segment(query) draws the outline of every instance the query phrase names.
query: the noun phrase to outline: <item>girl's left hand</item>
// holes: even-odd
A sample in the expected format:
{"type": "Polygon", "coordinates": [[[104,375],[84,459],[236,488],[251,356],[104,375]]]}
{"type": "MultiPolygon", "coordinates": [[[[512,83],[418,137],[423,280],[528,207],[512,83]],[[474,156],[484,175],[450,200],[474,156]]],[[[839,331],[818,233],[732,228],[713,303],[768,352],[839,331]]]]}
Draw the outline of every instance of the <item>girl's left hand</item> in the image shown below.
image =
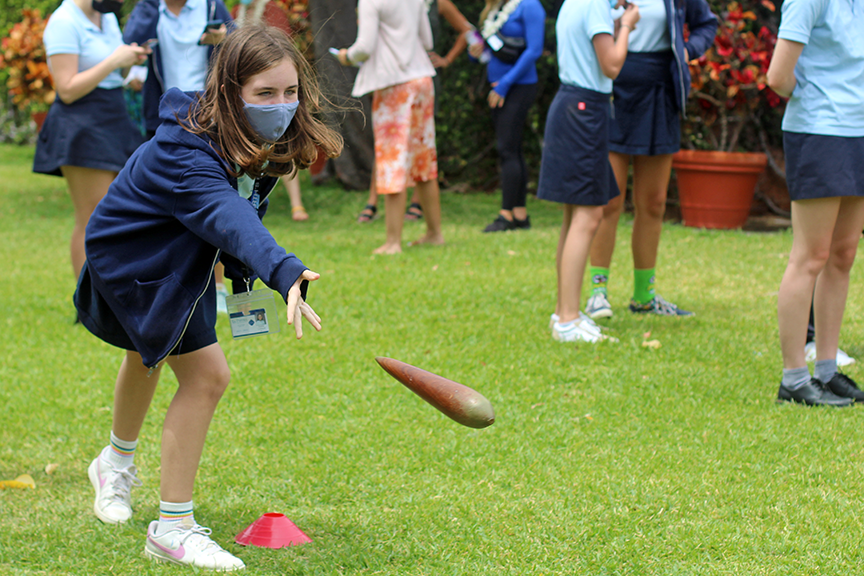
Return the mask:
{"type": "MultiPolygon", "coordinates": [[[[505,98],[493,90],[490,91],[488,97],[488,101],[490,108],[495,108],[504,106],[505,98]]],[[[498,81],[491,84],[492,88],[494,88],[498,85],[498,81]]]]}
{"type": "Polygon", "coordinates": [[[321,319],[309,305],[302,299],[300,291],[300,286],[303,280],[312,282],[320,278],[320,274],[307,269],[301,275],[289,290],[288,294],[286,315],[288,325],[294,324],[296,336],[299,340],[303,336],[302,325],[302,318],[305,318],[317,331],[321,331],[321,319]]]}

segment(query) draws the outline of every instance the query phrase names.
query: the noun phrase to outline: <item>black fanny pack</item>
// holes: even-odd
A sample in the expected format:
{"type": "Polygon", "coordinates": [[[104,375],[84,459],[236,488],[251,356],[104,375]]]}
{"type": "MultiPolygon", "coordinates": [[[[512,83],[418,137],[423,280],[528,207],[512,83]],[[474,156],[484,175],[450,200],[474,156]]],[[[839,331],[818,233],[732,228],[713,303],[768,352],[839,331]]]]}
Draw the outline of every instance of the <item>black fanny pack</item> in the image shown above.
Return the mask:
{"type": "Polygon", "coordinates": [[[497,33],[486,39],[486,45],[490,48],[497,59],[506,64],[512,64],[516,62],[522,54],[526,48],[526,42],[524,38],[518,37],[510,37],[497,33]]]}

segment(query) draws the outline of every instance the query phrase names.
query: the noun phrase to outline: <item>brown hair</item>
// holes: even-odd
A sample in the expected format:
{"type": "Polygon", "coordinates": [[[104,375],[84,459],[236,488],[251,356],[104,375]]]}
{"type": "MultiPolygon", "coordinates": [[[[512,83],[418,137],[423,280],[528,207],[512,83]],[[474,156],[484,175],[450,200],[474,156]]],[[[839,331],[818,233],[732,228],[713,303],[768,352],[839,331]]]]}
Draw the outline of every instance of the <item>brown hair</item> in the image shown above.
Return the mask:
{"type": "Polygon", "coordinates": [[[336,157],[341,153],[343,142],[341,136],[315,117],[326,100],[322,95],[311,67],[287,35],[277,28],[250,23],[229,34],[217,49],[214,63],[208,76],[204,92],[190,109],[187,117],[182,124],[186,130],[198,134],[205,133],[214,141],[217,151],[229,164],[229,169],[234,176],[244,173],[256,178],[265,173],[274,176],[293,174],[299,169],[305,169],[315,161],[318,153],[316,146],[328,157],[336,157]],[[272,145],[262,143],[243,111],[242,87],[251,77],[277,65],[285,58],[289,59],[297,69],[299,106],[291,123],[282,138],[272,145]],[[268,161],[266,170],[261,167],[268,161]]]}

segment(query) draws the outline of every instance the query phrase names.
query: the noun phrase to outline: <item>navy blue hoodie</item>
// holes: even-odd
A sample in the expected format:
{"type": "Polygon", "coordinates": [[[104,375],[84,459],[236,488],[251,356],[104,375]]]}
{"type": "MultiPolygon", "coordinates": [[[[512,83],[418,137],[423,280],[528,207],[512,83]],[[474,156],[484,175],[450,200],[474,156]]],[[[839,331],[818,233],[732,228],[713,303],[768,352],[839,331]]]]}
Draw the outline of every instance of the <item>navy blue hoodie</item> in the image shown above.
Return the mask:
{"type": "MultiPolygon", "coordinates": [[[[105,299],[139,352],[146,366],[153,367],[169,354],[180,339],[196,304],[207,288],[222,249],[228,278],[237,279],[254,274],[287,300],[288,291],[306,268],[298,258],[278,245],[261,221],[268,203],[263,200],[257,212],[251,201],[238,195],[236,179],[229,176],[226,163],[215,153],[213,142],[205,135],[192,134],[179,125],[177,118],[184,118],[195,97],[195,93],[184,93],[175,88],[167,91],[160,105],[161,124],[154,138],[142,145],[129,160],[95,210],[86,229],[86,248],[87,264],[94,286],[105,299]]],[[[279,179],[265,176],[261,182],[261,194],[264,199],[279,179]]]]}

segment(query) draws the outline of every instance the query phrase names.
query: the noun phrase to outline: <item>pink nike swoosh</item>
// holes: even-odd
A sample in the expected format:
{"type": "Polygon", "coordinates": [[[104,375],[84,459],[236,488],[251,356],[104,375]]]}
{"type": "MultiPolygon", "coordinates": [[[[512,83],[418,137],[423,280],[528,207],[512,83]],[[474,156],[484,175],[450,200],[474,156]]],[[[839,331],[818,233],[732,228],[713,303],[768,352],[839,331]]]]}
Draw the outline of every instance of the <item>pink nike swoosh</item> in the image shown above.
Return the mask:
{"type": "Polygon", "coordinates": [[[157,542],[148,534],[148,540],[155,546],[162,551],[166,553],[176,559],[181,560],[185,554],[185,549],[182,543],[177,550],[173,550],[168,548],[161,545],[157,542]]]}
{"type": "Polygon", "coordinates": [[[97,477],[99,481],[100,485],[100,488],[104,487],[105,483],[106,483],[107,479],[102,477],[100,467],[98,462],[97,464],[97,477]]]}

